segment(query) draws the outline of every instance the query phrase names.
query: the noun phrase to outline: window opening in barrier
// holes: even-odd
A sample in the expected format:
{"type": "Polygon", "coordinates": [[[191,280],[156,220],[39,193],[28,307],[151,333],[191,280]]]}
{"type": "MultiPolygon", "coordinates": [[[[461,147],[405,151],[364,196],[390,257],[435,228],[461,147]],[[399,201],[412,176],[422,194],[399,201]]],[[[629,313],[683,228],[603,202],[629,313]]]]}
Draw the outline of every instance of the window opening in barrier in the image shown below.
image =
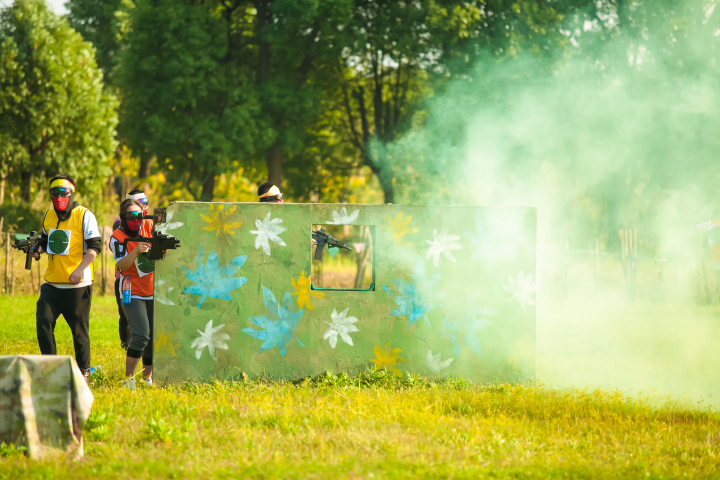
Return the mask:
{"type": "Polygon", "coordinates": [[[374,250],[374,225],[321,225],[312,225],[313,241],[311,249],[312,260],[311,275],[311,289],[318,290],[373,291],[375,287],[374,250]]]}

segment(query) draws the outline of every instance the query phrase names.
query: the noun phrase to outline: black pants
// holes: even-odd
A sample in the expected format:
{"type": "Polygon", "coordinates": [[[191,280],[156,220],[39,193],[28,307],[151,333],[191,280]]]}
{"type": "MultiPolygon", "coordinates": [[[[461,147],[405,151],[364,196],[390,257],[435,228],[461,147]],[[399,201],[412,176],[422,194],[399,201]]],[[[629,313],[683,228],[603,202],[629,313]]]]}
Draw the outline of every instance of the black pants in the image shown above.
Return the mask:
{"type": "Polygon", "coordinates": [[[130,304],[122,306],[125,311],[126,316],[131,326],[132,336],[129,347],[127,350],[127,356],[131,358],[142,358],[144,366],[151,366],[153,359],[153,330],[154,304],[153,300],[144,300],[132,298],[130,304]]]}
{"type": "Polygon", "coordinates": [[[131,339],[131,330],[126,316],[122,307],[122,299],[121,286],[122,278],[116,278],[115,283],[115,295],[119,316],[119,335],[121,343],[121,347],[127,350],[131,339]]]}
{"type": "Polygon", "coordinates": [[[84,287],[63,289],[55,287],[46,283],[42,285],[39,299],[37,303],[36,318],[37,337],[41,353],[45,355],[49,354],[53,355],[57,354],[54,332],[57,319],[62,313],[72,333],[76,360],[79,368],[82,370],[90,368],[91,364],[89,329],[89,318],[92,296],[92,285],[84,287]]]}

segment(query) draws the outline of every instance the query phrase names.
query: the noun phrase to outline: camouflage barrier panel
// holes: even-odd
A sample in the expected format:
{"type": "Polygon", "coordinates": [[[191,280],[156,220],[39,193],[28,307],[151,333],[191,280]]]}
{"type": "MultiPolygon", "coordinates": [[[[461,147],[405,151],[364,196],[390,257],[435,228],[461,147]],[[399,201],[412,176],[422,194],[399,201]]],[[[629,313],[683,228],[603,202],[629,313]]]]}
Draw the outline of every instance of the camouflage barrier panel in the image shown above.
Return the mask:
{"type": "Polygon", "coordinates": [[[82,433],[93,403],[93,396],[73,358],[69,356],[30,356],[0,356],[0,442],[26,448],[27,456],[34,458],[42,458],[67,454],[75,459],[83,456],[82,433]]]}
{"type": "Polygon", "coordinates": [[[168,206],[166,223],[158,224],[158,230],[181,239],[182,245],[155,264],[155,379],[171,382],[237,378],[241,374],[282,379],[296,379],[328,372],[356,374],[369,368],[386,369],[401,377],[407,372],[431,378],[453,375],[479,382],[494,380],[520,381],[535,375],[535,250],[536,210],[524,208],[448,207],[385,205],[282,204],[178,202],[168,206]],[[312,260],[311,230],[321,228],[349,245],[350,250],[325,249],[323,261],[312,260]],[[334,278],[343,276],[343,268],[349,269],[356,283],[341,290],[328,289],[334,278]],[[331,273],[329,265],[335,260],[338,268],[331,273]]]}

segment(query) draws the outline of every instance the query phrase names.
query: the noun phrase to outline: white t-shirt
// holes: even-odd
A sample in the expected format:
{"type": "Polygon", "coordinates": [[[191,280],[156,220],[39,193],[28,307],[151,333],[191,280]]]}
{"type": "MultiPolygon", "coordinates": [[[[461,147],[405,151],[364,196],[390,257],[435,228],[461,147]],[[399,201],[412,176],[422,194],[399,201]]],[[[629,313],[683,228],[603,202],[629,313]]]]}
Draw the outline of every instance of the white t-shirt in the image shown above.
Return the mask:
{"type": "MultiPolygon", "coordinates": [[[[121,255],[117,255],[116,246],[119,243],[115,237],[111,237],[110,242],[110,248],[114,257],[116,265],[118,261],[127,256],[129,250],[125,249],[125,253],[121,255]]],[[[132,294],[131,298],[143,300],[152,300],[154,296],[141,296],[132,294]]],[[[120,297],[122,297],[122,291],[124,279],[124,276],[121,276],[120,282],[118,282],[118,286],[120,297]]]]}
{"type": "MultiPolygon", "coordinates": [[[[87,251],[87,245],[85,241],[94,238],[100,238],[100,232],[96,218],[90,210],[86,210],[83,220],[83,256],[87,251]]],[[[57,288],[63,288],[67,289],[72,288],[79,288],[91,285],[92,283],[92,276],[89,265],[84,271],[82,281],[76,285],[61,283],[57,283],[45,282],[57,288]]],[[[48,236],[48,232],[43,227],[43,234],[48,236]]]]}

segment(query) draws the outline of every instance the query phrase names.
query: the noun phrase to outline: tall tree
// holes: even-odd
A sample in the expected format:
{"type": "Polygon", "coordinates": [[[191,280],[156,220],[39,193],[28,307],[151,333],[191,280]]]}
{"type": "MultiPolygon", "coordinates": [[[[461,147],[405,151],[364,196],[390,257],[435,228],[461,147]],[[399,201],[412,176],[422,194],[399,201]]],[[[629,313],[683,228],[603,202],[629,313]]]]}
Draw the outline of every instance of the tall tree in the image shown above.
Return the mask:
{"type": "Polygon", "coordinates": [[[351,12],[351,2],[347,0],[257,0],[251,3],[256,13],[254,33],[257,46],[257,72],[256,77],[263,113],[270,123],[273,140],[264,150],[269,182],[279,184],[283,181],[283,164],[291,157],[302,151],[306,138],[306,126],[321,110],[321,103],[324,92],[319,84],[321,79],[329,74],[333,61],[345,47],[340,40],[340,30],[345,20],[351,12]]]}
{"type": "Polygon", "coordinates": [[[112,85],[114,73],[118,66],[122,49],[125,43],[126,31],[128,27],[127,16],[133,5],[131,0],[69,0],[66,4],[68,11],[67,17],[69,25],[95,46],[97,64],[102,69],[107,83],[112,85]]]}
{"type": "Polygon", "coordinates": [[[0,13],[0,152],[3,174],[9,174],[21,185],[22,200],[29,201],[33,185],[42,175],[63,172],[73,175],[86,192],[101,189],[108,174],[107,158],[115,148],[116,99],[104,90],[102,72],[96,67],[93,48],[62,19],[50,12],[42,0],[17,0],[13,5],[0,13]]]}
{"type": "Polygon", "coordinates": [[[147,157],[156,155],[171,179],[181,180],[195,200],[212,201],[216,176],[228,170],[233,160],[255,154],[257,141],[265,136],[256,91],[252,84],[252,73],[248,66],[236,61],[228,61],[235,55],[226,19],[211,3],[170,0],[138,0],[131,16],[132,29],[128,37],[128,46],[124,53],[118,83],[123,91],[122,107],[125,115],[126,135],[133,151],[147,157]]]}
{"type": "MultiPolygon", "coordinates": [[[[346,116],[347,139],[358,151],[363,162],[377,175],[387,203],[395,202],[395,174],[392,167],[398,161],[389,157],[386,147],[409,130],[422,126],[423,115],[418,113],[433,91],[457,77],[466,79],[477,58],[488,53],[503,56],[515,54],[523,48],[542,49],[548,41],[547,30],[557,25],[560,17],[551,6],[539,2],[497,0],[479,1],[425,0],[414,2],[390,2],[375,0],[356,0],[352,16],[344,27],[345,45],[334,79],[339,88],[338,97],[346,116]]],[[[416,159],[402,159],[407,167],[416,159]]]]}

